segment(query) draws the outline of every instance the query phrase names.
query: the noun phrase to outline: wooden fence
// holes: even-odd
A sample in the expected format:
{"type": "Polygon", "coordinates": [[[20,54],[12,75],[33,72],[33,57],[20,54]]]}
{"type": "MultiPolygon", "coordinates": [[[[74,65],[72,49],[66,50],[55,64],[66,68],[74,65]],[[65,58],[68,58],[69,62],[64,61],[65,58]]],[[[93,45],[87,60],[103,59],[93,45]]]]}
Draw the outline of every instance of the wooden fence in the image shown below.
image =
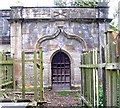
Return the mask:
{"type": "Polygon", "coordinates": [[[41,49],[40,51],[36,52],[37,51],[31,52],[26,52],[22,51],[21,56],[21,60],[18,60],[14,58],[14,55],[12,60],[9,53],[9,55],[5,55],[8,53],[3,52],[1,53],[0,60],[1,72],[0,70],[2,77],[1,75],[2,81],[0,85],[0,87],[2,87],[9,84],[10,83],[14,84],[13,85],[13,88],[15,91],[16,87],[15,71],[15,65],[13,64],[17,63],[21,63],[22,73],[22,90],[21,88],[22,95],[22,99],[25,99],[25,94],[26,90],[25,85],[25,64],[28,63],[32,63],[34,64],[33,68],[34,72],[34,80],[33,78],[34,82],[34,100],[37,101],[39,100],[38,97],[38,93],[40,93],[40,100],[42,103],[44,100],[44,95],[43,80],[43,53],[41,49]],[[40,74],[40,88],[38,91],[37,78],[37,64],[40,64],[40,70],[39,68],[40,72],[39,70],[40,74]],[[27,54],[33,54],[34,56],[34,58],[32,59],[28,59],[30,60],[26,59],[25,55],[27,54]]]}
{"type": "Polygon", "coordinates": [[[107,37],[108,40],[106,44],[108,44],[103,49],[103,46],[99,52],[97,49],[90,50],[92,51],[87,51],[82,54],[81,59],[82,59],[80,67],[81,69],[81,88],[82,88],[81,92],[81,96],[82,104],[85,105],[93,107],[94,106],[120,106],[120,71],[120,66],[118,62],[119,61],[116,55],[116,44],[113,43],[115,42],[110,41],[110,39],[111,38],[107,37]],[[101,61],[103,62],[99,63],[99,62],[101,58],[101,61]],[[100,52],[102,56],[100,57],[100,52]]]}
{"type": "Polygon", "coordinates": [[[11,58],[10,52],[4,52],[4,51],[0,53],[0,87],[4,87],[13,83],[13,72],[12,74],[13,70],[13,63],[4,63],[4,61],[8,61],[11,60],[9,61],[13,60],[11,58]]]}

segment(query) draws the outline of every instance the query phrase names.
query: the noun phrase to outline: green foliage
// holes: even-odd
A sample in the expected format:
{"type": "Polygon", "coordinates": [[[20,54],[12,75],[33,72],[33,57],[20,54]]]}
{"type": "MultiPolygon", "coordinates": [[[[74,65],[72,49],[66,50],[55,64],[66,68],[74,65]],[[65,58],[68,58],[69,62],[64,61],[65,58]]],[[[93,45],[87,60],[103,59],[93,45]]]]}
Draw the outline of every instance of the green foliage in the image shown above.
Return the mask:
{"type": "Polygon", "coordinates": [[[78,97],[79,98],[80,97],[80,93],[78,93],[74,95],[76,96],[74,97],[78,97]]]}
{"type": "Polygon", "coordinates": [[[67,6],[67,3],[66,2],[62,2],[58,1],[60,2],[55,2],[55,5],[58,6],[67,6]]]}
{"type": "Polygon", "coordinates": [[[72,2],[69,2],[68,5],[65,1],[59,1],[55,2],[55,5],[58,6],[68,6],[69,3],[70,6],[81,7],[93,7],[97,6],[97,2],[96,1],[98,0],[92,0],[94,1],[88,0],[76,0],[72,2]]]}
{"type": "Polygon", "coordinates": [[[79,0],[75,0],[75,2],[73,2],[72,6],[81,7],[96,7],[97,6],[97,2],[96,2],[89,0],[81,0],[83,1],[79,0]]]}
{"type": "Polygon", "coordinates": [[[0,98],[4,97],[3,96],[3,92],[1,90],[0,92],[0,98]]]}
{"type": "Polygon", "coordinates": [[[12,90],[13,86],[13,82],[9,81],[11,82],[6,82],[2,84],[2,89],[4,89],[11,88],[12,90]]]}
{"type": "Polygon", "coordinates": [[[64,95],[68,95],[72,93],[71,91],[60,91],[56,93],[59,93],[57,94],[64,95]]]}
{"type": "Polygon", "coordinates": [[[116,24],[114,20],[110,23],[110,30],[111,28],[114,32],[118,32],[119,30],[118,31],[118,26],[116,24]]]}
{"type": "Polygon", "coordinates": [[[103,106],[103,88],[101,87],[99,87],[99,106],[103,106]]]}

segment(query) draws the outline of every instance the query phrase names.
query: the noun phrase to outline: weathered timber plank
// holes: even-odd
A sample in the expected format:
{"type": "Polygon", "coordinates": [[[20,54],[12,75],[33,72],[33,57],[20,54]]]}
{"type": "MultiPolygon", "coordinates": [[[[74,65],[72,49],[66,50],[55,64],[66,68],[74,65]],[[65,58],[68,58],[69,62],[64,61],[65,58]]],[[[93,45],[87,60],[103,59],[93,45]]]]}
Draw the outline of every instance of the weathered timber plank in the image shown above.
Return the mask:
{"type": "MultiPolygon", "coordinates": [[[[96,89],[95,76],[95,68],[93,68],[93,106],[96,106],[96,89]]],[[[93,64],[95,64],[95,50],[93,50],[93,64]]]]}
{"type": "Polygon", "coordinates": [[[85,96],[81,96],[81,99],[87,106],[92,107],[92,104],[83,97],[85,96]]]}
{"type": "MultiPolygon", "coordinates": [[[[119,30],[118,39],[118,56],[119,54],[118,60],[119,66],[120,64],[120,32],[119,30]]],[[[120,74],[120,70],[117,70],[118,76],[118,88],[119,90],[117,91],[120,91],[120,74]]],[[[118,94],[119,107],[120,108],[120,92],[118,94]]],[[[120,7],[119,10],[120,12],[120,7]]],[[[120,5],[120,2],[119,3],[120,5]]],[[[120,28],[119,27],[119,29],[120,29],[120,28]]]]}
{"type": "MultiPolygon", "coordinates": [[[[119,91],[120,91],[120,74],[120,70],[116,70],[118,71],[118,87],[119,85],[118,90],[119,91]]],[[[119,107],[120,108],[120,92],[118,94],[119,107]]]]}
{"type": "Polygon", "coordinates": [[[79,66],[82,68],[97,68],[101,67],[101,68],[106,66],[106,63],[102,63],[104,64],[83,64],[79,66]]]}
{"type": "Polygon", "coordinates": [[[117,70],[116,69],[120,70],[120,64],[118,63],[105,63],[101,64],[86,64],[82,65],[84,64],[80,65],[81,68],[104,68],[105,67],[107,69],[113,70],[111,69],[115,70],[113,69],[117,70]]]}
{"type": "MultiPolygon", "coordinates": [[[[89,90],[89,101],[91,104],[91,72],[92,72],[90,68],[89,70],[88,76],[89,82],[88,80],[89,86],[88,84],[89,90]]],[[[88,63],[91,64],[91,52],[89,52],[88,57],[88,63]]]]}
{"type": "MultiPolygon", "coordinates": [[[[84,96],[85,96],[84,87],[84,79],[85,81],[84,76],[84,68],[81,68],[81,87],[82,93],[80,93],[84,96]]],[[[81,59],[82,59],[81,64],[84,64],[84,54],[82,54],[81,59]]],[[[82,105],[84,105],[84,102],[82,100],[82,105]]]]}
{"type": "Polygon", "coordinates": [[[112,96],[112,106],[117,106],[117,70],[113,70],[112,73],[112,94],[111,92],[112,96]]]}
{"type": "Polygon", "coordinates": [[[14,54],[13,57],[13,88],[15,92],[16,88],[16,81],[15,72],[16,74],[15,69],[15,65],[14,58],[14,54]]]}
{"type": "Polygon", "coordinates": [[[9,81],[9,82],[4,83],[0,85],[0,87],[5,86],[6,86],[13,83],[13,81],[9,81]]]}
{"type": "Polygon", "coordinates": [[[37,64],[36,59],[36,51],[34,51],[34,100],[37,101],[37,67],[36,62],[37,64]]]}
{"type": "MultiPolygon", "coordinates": [[[[86,76],[85,81],[86,79],[86,92],[85,90],[86,94],[85,92],[86,96],[86,99],[89,100],[89,68],[86,68],[85,70],[86,76]]],[[[85,63],[88,64],[90,63],[88,61],[89,57],[88,59],[89,53],[89,52],[85,54],[85,63]]],[[[84,86],[85,86],[85,85],[84,84],[84,86]]]]}
{"type": "MultiPolygon", "coordinates": [[[[99,88],[98,77],[98,72],[97,68],[95,68],[95,72],[96,82],[96,106],[100,105],[99,104],[99,91],[98,86],[99,88]]],[[[98,62],[98,51],[96,47],[95,52],[95,64],[99,63],[98,62]]]]}
{"type": "MultiPolygon", "coordinates": [[[[2,60],[1,62],[0,60],[0,65],[12,65],[13,64],[13,60],[2,60]]],[[[34,62],[34,59],[29,59],[31,60],[25,60],[25,62],[34,62]]],[[[14,60],[14,62],[22,62],[22,60],[14,60]]],[[[37,59],[35,60],[39,62],[41,60],[37,59]]]]}
{"type": "Polygon", "coordinates": [[[25,54],[23,50],[22,53],[22,99],[25,99],[25,54]]]}
{"type": "Polygon", "coordinates": [[[44,93],[43,80],[43,68],[44,70],[43,63],[43,53],[41,48],[40,51],[40,101],[43,102],[44,102],[44,93]]]}

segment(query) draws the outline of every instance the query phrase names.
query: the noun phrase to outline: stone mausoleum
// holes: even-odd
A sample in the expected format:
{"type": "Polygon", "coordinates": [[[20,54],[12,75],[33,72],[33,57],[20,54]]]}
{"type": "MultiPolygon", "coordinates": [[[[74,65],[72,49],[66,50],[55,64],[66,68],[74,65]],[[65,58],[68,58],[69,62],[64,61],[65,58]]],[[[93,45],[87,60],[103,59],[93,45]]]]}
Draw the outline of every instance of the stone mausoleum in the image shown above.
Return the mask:
{"type": "MultiPolygon", "coordinates": [[[[89,50],[97,47],[100,51],[101,46],[104,46],[106,42],[106,38],[104,32],[109,28],[109,24],[111,20],[108,17],[108,7],[100,7],[90,8],[86,7],[82,8],[74,7],[28,7],[16,6],[18,7],[13,7],[9,10],[1,10],[0,13],[0,49],[3,50],[9,51],[13,54],[15,59],[21,59],[21,51],[23,50],[28,52],[32,52],[35,50],[39,50],[41,47],[43,51],[44,79],[44,87],[51,87],[54,89],[69,89],[72,87],[80,87],[81,77],[81,71],[79,67],[81,59],[81,53],[86,50],[89,50]]],[[[26,83],[27,87],[34,85],[33,76],[33,64],[29,63],[25,65],[26,83]]],[[[19,88],[21,85],[21,64],[16,62],[15,67],[15,75],[19,88]]],[[[27,54],[25,58],[33,58],[33,54],[27,54]]],[[[38,76],[38,85],[39,83],[39,74],[38,76]]]]}

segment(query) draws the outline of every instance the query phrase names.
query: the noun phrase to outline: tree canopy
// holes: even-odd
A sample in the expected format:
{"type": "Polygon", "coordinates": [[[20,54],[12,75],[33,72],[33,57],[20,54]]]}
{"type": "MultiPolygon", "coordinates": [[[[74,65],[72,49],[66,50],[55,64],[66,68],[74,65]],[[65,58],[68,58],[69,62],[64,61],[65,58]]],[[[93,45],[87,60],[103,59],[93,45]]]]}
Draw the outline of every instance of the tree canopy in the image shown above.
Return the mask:
{"type": "Polygon", "coordinates": [[[54,2],[54,5],[59,6],[68,6],[81,7],[95,7],[99,5],[99,3],[103,3],[102,5],[104,5],[110,1],[107,0],[103,0],[103,2],[100,2],[102,0],[99,0],[99,1],[98,3],[98,0],[75,0],[68,2],[68,3],[64,0],[58,0],[54,2]]]}

